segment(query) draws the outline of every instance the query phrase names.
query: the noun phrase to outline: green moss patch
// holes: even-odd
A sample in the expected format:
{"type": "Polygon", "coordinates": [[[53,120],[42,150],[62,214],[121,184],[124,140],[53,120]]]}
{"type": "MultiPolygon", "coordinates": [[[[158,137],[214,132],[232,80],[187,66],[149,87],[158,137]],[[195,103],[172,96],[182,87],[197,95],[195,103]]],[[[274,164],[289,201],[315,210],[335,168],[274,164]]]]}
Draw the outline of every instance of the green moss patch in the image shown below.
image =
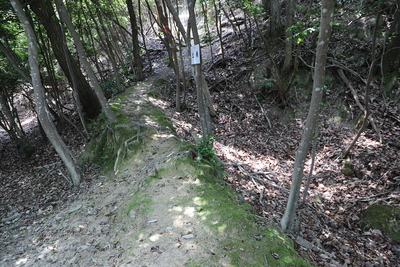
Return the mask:
{"type": "Polygon", "coordinates": [[[142,215],[146,214],[149,210],[150,204],[152,203],[152,199],[150,198],[143,198],[143,196],[140,192],[136,192],[132,198],[128,200],[126,205],[125,205],[123,209],[123,213],[126,215],[130,215],[130,214],[134,209],[138,209],[137,210],[136,214],[141,215],[142,215]]]}
{"type": "Polygon", "coordinates": [[[192,200],[196,206],[198,211],[199,217],[213,230],[215,235],[221,235],[222,252],[230,257],[232,266],[311,266],[295,252],[292,242],[282,233],[274,227],[262,226],[257,220],[252,211],[251,205],[241,202],[239,198],[232,190],[229,184],[218,178],[218,172],[213,168],[206,165],[195,164],[198,172],[197,177],[203,182],[196,189],[198,193],[192,200]]]}
{"type": "Polygon", "coordinates": [[[170,130],[171,133],[176,136],[178,135],[170,120],[166,117],[164,113],[163,113],[159,110],[155,108],[149,111],[149,115],[155,120],[157,124],[170,130]]]}
{"type": "MultiPolygon", "coordinates": [[[[172,197],[168,204],[183,210],[194,208],[196,216],[200,221],[200,225],[205,225],[209,230],[209,237],[218,240],[218,246],[208,249],[212,252],[209,257],[194,257],[184,266],[311,266],[294,251],[292,241],[276,228],[272,226],[265,226],[265,221],[260,222],[252,212],[252,206],[242,201],[232,190],[230,184],[219,178],[219,172],[215,167],[195,162],[192,156],[171,160],[156,171],[156,176],[161,182],[170,179],[181,179],[184,184],[188,179],[193,182],[184,190],[188,192],[187,196],[172,197]]],[[[149,179],[156,182],[153,175],[149,179]]],[[[199,238],[206,238],[204,235],[199,238]]]]}
{"type": "Polygon", "coordinates": [[[83,153],[81,158],[84,163],[88,162],[92,162],[106,168],[106,170],[112,170],[118,158],[117,164],[125,158],[129,151],[134,151],[139,148],[142,144],[138,131],[133,127],[117,125],[117,126],[107,128],[101,131],[100,135],[96,138],[91,141],[86,147],[83,153]]]}
{"type": "Polygon", "coordinates": [[[369,207],[361,213],[360,220],[361,225],[365,227],[378,229],[382,231],[386,235],[393,239],[400,241],[400,208],[394,206],[374,204],[369,207]]]}

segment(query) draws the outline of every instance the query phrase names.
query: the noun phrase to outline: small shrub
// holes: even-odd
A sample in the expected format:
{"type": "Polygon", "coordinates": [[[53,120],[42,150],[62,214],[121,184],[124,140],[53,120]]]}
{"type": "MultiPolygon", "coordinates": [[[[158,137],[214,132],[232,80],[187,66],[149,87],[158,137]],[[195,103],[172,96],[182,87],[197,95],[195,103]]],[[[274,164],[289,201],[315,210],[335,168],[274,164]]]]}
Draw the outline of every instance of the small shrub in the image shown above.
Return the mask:
{"type": "Polygon", "coordinates": [[[213,166],[217,167],[221,167],[221,164],[217,161],[217,157],[216,156],[215,151],[213,148],[213,142],[215,139],[215,137],[211,136],[207,138],[200,138],[200,140],[196,145],[197,157],[196,161],[199,162],[207,163],[213,166]]]}

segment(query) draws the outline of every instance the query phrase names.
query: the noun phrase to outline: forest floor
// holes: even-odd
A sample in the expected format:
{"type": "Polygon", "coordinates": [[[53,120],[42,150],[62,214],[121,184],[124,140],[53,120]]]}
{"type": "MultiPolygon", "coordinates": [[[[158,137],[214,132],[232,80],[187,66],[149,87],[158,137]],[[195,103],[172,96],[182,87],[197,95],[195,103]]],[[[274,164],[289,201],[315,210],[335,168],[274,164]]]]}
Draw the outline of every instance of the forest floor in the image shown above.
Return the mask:
{"type": "MultiPolygon", "coordinates": [[[[187,143],[182,142],[163,122],[161,113],[156,112],[156,117],[151,116],[157,109],[158,100],[151,97],[154,86],[161,76],[153,76],[145,81],[135,85],[134,89],[124,94],[123,101],[118,101],[122,111],[129,120],[126,125],[131,128],[140,127],[137,138],[130,138],[132,143],[140,140],[140,145],[113,171],[107,172],[102,176],[95,172],[86,172],[81,186],[72,191],[64,186],[61,172],[65,172],[57,157],[43,154],[52,147],[42,144],[45,149],[37,152],[36,157],[25,159],[33,171],[26,171],[10,162],[2,161],[1,177],[2,201],[0,232],[0,266],[145,266],[149,267],[190,266],[258,266],[265,265],[276,266],[288,265],[307,266],[306,262],[297,255],[289,240],[272,227],[266,227],[267,220],[259,218],[257,223],[245,202],[234,194],[228,184],[223,182],[213,168],[194,164],[194,155],[187,143]],[[209,172],[208,183],[203,177],[209,172]],[[36,158],[43,160],[39,166],[36,158]]],[[[4,149],[10,161],[23,158],[9,154],[13,150],[11,146],[4,149]]],[[[75,139],[75,149],[82,148],[75,139]]],[[[7,146],[7,138],[3,136],[3,141],[7,146]]],[[[74,139],[71,132],[69,138],[74,139]]]]}
{"type": "MultiPolygon", "coordinates": [[[[295,242],[297,252],[316,266],[396,266],[400,261],[400,244],[386,236],[379,230],[360,227],[359,220],[361,212],[374,203],[400,206],[400,121],[398,104],[379,97],[379,85],[372,86],[371,111],[383,140],[378,139],[376,131],[369,125],[351,151],[352,174],[346,176],[341,172],[342,161],[339,155],[354,138],[360,111],[354,99],[354,95],[332,69],[328,69],[327,79],[331,87],[326,91],[323,108],[320,113],[320,124],[318,140],[315,146],[315,161],[312,178],[305,205],[298,210],[299,232],[289,234],[295,242]]],[[[10,141],[3,136],[1,146],[0,230],[1,262],[4,266],[45,266],[42,262],[47,262],[49,266],[61,263],[77,264],[84,260],[89,264],[123,266],[130,263],[121,261],[121,247],[125,246],[123,234],[109,230],[123,197],[130,192],[126,175],[134,175],[138,170],[127,168],[118,176],[111,178],[103,177],[90,166],[85,170],[83,185],[72,192],[63,178],[66,172],[53,149],[41,139],[38,131],[32,131],[31,135],[38,150],[31,158],[25,159],[11,146],[10,141]],[[103,239],[95,239],[89,232],[100,233],[103,239]]],[[[224,61],[217,57],[205,64],[206,76],[218,116],[213,118],[215,135],[214,147],[220,159],[233,165],[225,168],[226,174],[225,180],[233,187],[233,191],[254,207],[254,212],[259,218],[278,225],[284,211],[290,187],[292,169],[310,98],[305,88],[310,85],[301,81],[294,85],[294,95],[285,109],[277,107],[276,91],[268,90],[259,91],[246,82],[256,67],[245,60],[241,49],[226,51],[224,61]]],[[[153,82],[149,84],[151,93],[145,96],[148,101],[162,110],[171,121],[180,139],[194,144],[191,132],[200,133],[194,86],[187,88],[186,104],[180,113],[175,110],[173,91],[175,83],[171,70],[163,67],[163,60],[159,59],[158,65],[154,67],[153,82]]],[[[162,235],[171,234],[176,242],[164,246],[145,244],[139,237],[135,241],[142,250],[129,258],[133,266],[159,266],[152,259],[172,256],[168,252],[170,246],[184,246],[187,251],[211,255],[215,254],[212,250],[206,251],[200,247],[190,248],[190,241],[179,239],[193,230],[198,237],[207,235],[208,229],[193,228],[196,224],[181,226],[177,232],[168,232],[172,224],[165,219],[161,209],[139,220],[148,237],[164,226],[162,235]],[[135,257],[140,255],[145,259],[151,256],[150,262],[138,264],[135,257]],[[159,225],[153,223],[156,219],[159,225]]],[[[179,194],[187,194],[187,186],[180,187],[170,178],[150,185],[149,190],[155,193],[161,187],[179,194]]],[[[67,126],[61,126],[67,143],[76,153],[84,147],[80,136],[67,126]]],[[[167,141],[165,147],[155,141],[149,150],[142,158],[151,158],[152,153],[170,149],[171,144],[167,141]]],[[[305,178],[310,173],[311,157],[306,161],[305,178]]],[[[356,94],[362,96],[363,84],[356,87],[356,94]]],[[[360,83],[357,77],[352,76],[354,84],[360,83]]],[[[193,223],[192,219],[183,218],[181,221],[193,223]]],[[[365,75],[365,70],[359,69],[359,75],[365,75]]],[[[243,47],[243,43],[231,46],[243,47]]],[[[157,203],[163,203],[164,199],[158,199],[157,203]]],[[[193,181],[183,179],[189,184],[193,181]]],[[[165,140],[171,140],[169,135],[165,140]]]]}

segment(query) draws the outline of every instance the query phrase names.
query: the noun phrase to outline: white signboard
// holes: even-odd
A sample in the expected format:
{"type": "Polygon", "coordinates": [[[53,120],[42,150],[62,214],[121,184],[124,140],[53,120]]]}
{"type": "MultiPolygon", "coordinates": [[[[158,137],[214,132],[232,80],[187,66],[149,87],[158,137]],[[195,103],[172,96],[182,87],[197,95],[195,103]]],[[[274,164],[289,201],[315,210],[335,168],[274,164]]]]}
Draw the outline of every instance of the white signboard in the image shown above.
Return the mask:
{"type": "Polygon", "coordinates": [[[200,64],[200,44],[196,44],[198,45],[191,46],[191,64],[193,65],[200,64]]]}

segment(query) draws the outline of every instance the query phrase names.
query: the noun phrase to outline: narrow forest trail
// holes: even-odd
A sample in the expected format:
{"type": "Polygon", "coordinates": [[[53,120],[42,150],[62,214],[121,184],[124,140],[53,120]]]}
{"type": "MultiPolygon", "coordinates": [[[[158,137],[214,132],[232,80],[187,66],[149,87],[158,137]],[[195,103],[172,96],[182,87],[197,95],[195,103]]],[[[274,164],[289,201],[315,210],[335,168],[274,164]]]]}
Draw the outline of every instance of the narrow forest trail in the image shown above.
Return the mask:
{"type": "Polygon", "coordinates": [[[140,137],[142,144],[134,154],[120,165],[116,173],[94,179],[92,186],[75,200],[41,218],[32,225],[23,229],[9,231],[9,240],[1,242],[7,244],[0,252],[0,266],[158,266],[269,266],[294,266],[308,266],[296,254],[288,241],[277,231],[256,223],[255,218],[249,211],[249,207],[239,201],[225,182],[215,177],[207,177],[215,182],[208,183],[203,177],[214,172],[203,166],[199,169],[192,164],[192,158],[190,149],[182,147],[182,142],[164,125],[160,125],[160,120],[150,115],[155,108],[151,103],[148,94],[155,79],[154,77],[136,85],[134,90],[120,104],[134,127],[139,127],[140,137]]]}

